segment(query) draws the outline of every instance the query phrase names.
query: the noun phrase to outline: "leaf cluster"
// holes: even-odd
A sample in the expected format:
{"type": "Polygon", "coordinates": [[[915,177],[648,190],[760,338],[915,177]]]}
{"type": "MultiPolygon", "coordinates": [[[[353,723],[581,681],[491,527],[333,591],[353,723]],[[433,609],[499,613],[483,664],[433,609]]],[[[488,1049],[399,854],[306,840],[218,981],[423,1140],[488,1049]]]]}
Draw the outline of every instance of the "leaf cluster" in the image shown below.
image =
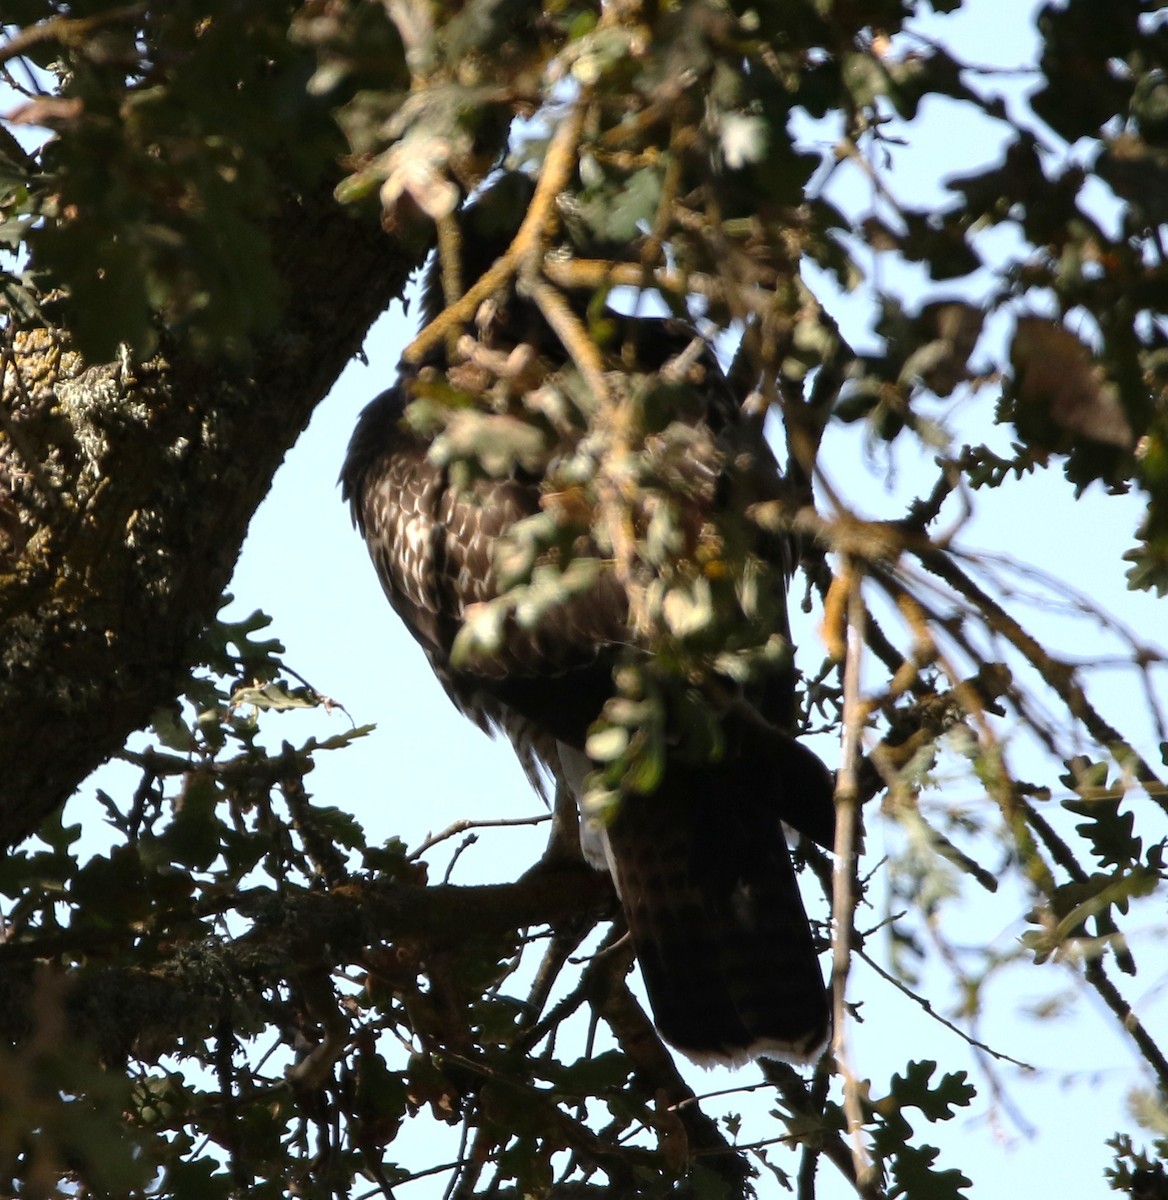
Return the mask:
{"type": "Polygon", "coordinates": [[[904,1076],[894,1074],[888,1096],[870,1103],[877,1122],[872,1146],[878,1158],[886,1161],[891,1184],[888,1197],[903,1196],[921,1200],[961,1200],[962,1193],[973,1184],[961,1171],[951,1168],[936,1171],[934,1164],[938,1156],[936,1148],[918,1142],[905,1111],[915,1109],[929,1122],[948,1121],[956,1115],[955,1109],[969,1106],[976,1092],[968,1082],[965,1072],[947,1073],[933,1086],[930,1081],[938,1065],[933,1061],[910,1062],[904,1076]]]}
{"type": "MultiPolygon", "coordinates": [[[[123,342],[144,358],[154,351],[165,328],[201,347],[204,353],[243,352],[250,336],[271,329],[282,306],[266,223],[282,190],[320,186],[340,143],[324,105],[306,91],[312,60],[288,39],[288,6],[279,0],[241,11],[234,4],[87,5],[81,15],[47,2],[26,6],[22,79],[7,77],[25,97],[7,115],[12,125],[40,132],[40,146],[31,156],[8,141],[12,165],[0,194],[2,218],[27,258],[17,278],[37,290],[46,317],[68,329],[80,351],[95,361],[112,359],[123,342]]],[[[28,305],[10,293],[9,311],[14,320],[28,322],[28,305]]]]}

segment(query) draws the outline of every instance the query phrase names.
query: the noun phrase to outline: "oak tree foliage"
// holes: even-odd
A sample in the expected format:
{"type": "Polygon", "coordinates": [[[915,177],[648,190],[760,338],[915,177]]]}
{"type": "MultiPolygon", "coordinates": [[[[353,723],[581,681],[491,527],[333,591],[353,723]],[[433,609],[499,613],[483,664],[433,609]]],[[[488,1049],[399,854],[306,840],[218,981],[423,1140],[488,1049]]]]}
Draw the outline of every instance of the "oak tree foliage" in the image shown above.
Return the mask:
{"type": "MultiPolygon", "coordinates": [[[[932,1200],[969,1195],[971,1166],[933,1147],[929,1131],[1000,1088],[1010,1064],[972,1034],[1003,966],[1023,962],[1042,987],[1057,963],[1091,989],[1141,1061],[1150,1086],[1132,1101],[1140,1127],[1113,1133],[1110,1186],[1130,1196],[1165,1195],[1168,1070],[1162,1040],[1131,1006],[1147,914],[1163,903],[1168,803],[1154,640],[1116,627],[1147,743],[1092,702],[1092,664],[1036,634],[1021,583],[1081,612],[1084,643],[1107,616],[1051,581],[962,548],[964,516],[1045,474],[1060,481],[1066,530],[1082,492],[1138,495],[1145,515],[1126,552],[1131,589],[1168,591],[1168,25],[1149,0],[1065,0],[1037,10],[1040,54],[1008,103],[990,71],[916,29],[923,16],[961,11],[963,0],[546,0],[172,0],[166,4],[6,0],[0,60],[8,113],[0,137],[0,620],[0,897],[0,1191],[25,1196],[407,1195],[406,1147],[426,1125],[450,1127],[451,1156],[430,1166],[448,1196],[742,1196],[773,1187],[810,1199],[832,1174],[855,1194],[932,1200]],[[834,970],[838,1043],[810,1074],[768,1063],[742,1077],[768,1097],[761,1133],[696,1097],[637,1000],[609,886],[582,866],[542,864],[506,886],[434,884],[420,848],[370,840],[341,797],[308,794],[313,761],[371,732],[366,723],[279,748],[282,710],[329,703],[298,678],[261,617],[229,622],[219,610],[245,530],[281,459],[369,328],[435,246],[443,312],[406,354],[448,337],[465,370],[421,388],[411,411],[452,471],[558,470],[560,506],[502,547],[510,590],[465,631],[464,652],[488,653],[502,614],[537,614],[589,582],[589,563],[547,553],[581,526],[634,578],[653,577],[636,608],[658,651],[650,671],[628,674],[592,737],[598,793],[651,788],[663,755],[660,703],[713,677],[747,680],[777,653],[744,531],[755,525],[790,537],[822,643],[801,646],[800,723],[838,746],[839,864],[802,847],[803,883],[835,904],[821,931],[834,970]],[[754,412],[769,413],[785,463],[785,492],[695,536],[686,524],[688,426],[677,417],[669,364],[616,379],[596,353],[615,336],[605,308],[630,301],[701,321],[754,412]],[[856,1078],[846,1048],[857,1000],[846,973],[860,959],[975,1048],[979,1071],[918,1060],[906,1035],[902,1069],[884,1081],[856,1078]],[[943,102],[995,129],[999,158],[943,180],[945,203],[916,208],[889,184],[890,168],[924,112],[943,102]],[[512,286],[538,308],[562,345],[564,369],[536,376],[452,331],[512,286]],[[919,463],[920,493],[894,518],[871,519],[820,453],[842,427],[862,428],[869,457],[919,463]],[[133,765],[137,786],[99,798],[115,836],[108,853],[83,855],[66,800],[113,754],[133,765]],[[1001,887],[1017,899],[1012,948],[957,944],[945,921],[957,900],[1001,887]],[[535,184],[504,195],[507,253],[476,268],[460,211],[505,172],[535,184]],[[861,290],[876,315],[862,345],[831,316],[832,298],[861,290]],[[868,200],[849,209],[829,184],[845,168],[869,179],[868,200]],[[888,827],[891,861],[856,854],[859,825],[888,827]],[[958,441],[948,421],[956,404],[978,412],[984,440],[958,441]],[[1014,765],[1017,730],[1043,749],[1042,777],[1014,765]],[[563,423],[584,423],[586,454],[556,457],[563,423]]],[[[717,726],[693,703],[692,752],[717,753],[717,726]]]]}

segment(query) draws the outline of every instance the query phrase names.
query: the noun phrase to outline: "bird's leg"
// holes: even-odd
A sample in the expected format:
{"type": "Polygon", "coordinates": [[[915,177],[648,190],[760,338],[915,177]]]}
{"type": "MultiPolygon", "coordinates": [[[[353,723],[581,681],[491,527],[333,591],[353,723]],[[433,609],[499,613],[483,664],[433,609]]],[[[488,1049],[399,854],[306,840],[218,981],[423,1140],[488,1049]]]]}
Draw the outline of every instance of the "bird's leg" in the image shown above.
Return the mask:
{"type": "Polygon", "coordinates": [[[561,779],[557,779],[553,804],[551,833],[541,861],[542,865],[557,865],[565,863],[578,863],[584,859],[581,844],[580,815],[575,797],[569,785],[561,779]]]}

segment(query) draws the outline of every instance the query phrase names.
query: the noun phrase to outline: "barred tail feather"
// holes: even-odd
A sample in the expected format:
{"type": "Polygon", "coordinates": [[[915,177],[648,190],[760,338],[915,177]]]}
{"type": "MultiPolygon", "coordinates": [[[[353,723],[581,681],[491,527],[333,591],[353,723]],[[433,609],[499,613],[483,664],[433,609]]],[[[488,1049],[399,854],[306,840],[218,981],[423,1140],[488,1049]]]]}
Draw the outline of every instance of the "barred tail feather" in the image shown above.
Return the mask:
{"type": "Polygon", "coordinates": [[[667,1041],[701,1065],[736,1065],[758,1056],[805,1062],[817,1056],[829,1036],[830,1009],[814,945],[774,801],[748,763],[740,759],[701,767],[671,767],[654,795],[628,797],[608,832],[614,874],[659,1031],[667,1041]]]}

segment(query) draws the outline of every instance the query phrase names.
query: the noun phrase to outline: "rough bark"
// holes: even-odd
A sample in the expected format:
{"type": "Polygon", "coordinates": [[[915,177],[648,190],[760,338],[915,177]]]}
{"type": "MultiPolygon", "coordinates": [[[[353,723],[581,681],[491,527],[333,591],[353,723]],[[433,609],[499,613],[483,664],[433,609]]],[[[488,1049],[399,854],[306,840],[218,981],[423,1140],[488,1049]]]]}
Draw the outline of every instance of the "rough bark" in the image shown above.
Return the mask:
{"type": "Polygon", "coordinates": [[[209,358],[171,335],[164,353],[148,363],[86,364],[48,329],[20,335],[3,362],[3,429],[0,433],[0,723],[0,844],[9,845],[26,835],[172,696],[231,575],[248,523],[285,454],[347,361],[358,352],[370,323],[402,289],[421,252],[395,244],[371,219],[358,219],[339,208],[327,186],[316,194],[290,197],[282,204],[274,237],[285,297],[280,326],[236,358],[209,358]]]}

